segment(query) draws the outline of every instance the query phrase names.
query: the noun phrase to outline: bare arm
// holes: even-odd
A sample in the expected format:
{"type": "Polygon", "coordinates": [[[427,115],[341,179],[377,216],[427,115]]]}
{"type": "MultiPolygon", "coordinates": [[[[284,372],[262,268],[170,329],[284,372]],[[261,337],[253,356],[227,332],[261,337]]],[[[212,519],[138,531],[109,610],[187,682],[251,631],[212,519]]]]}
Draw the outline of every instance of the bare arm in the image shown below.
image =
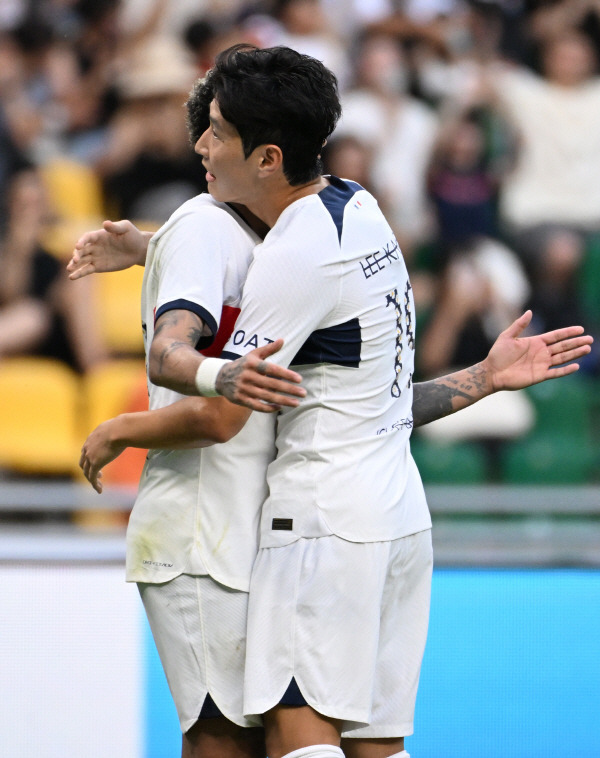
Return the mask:
{"type": "Polygon", "coordinates": [[[593,338],[585,334],[582,326],[573,326],[530,337],[519,336],[531,321],[532,313],[527,311],[500,334],[485,360],[475,365],[431,381],[414,384],[413,413],[414,426],[420,426],[456,412],[497,391],[521,389],[547,380],[565,376],[579,370],[578,363],[572,363],[590,352],[593,338]]]}
{"type": "Polygon", "coordinates": [[[197,448],[227,441],[240,431],[251,413],[248,409],[233,405],[223,398],[196,398],[183,399],[166,407],[150,411],[122,414],[101,424],[89,434],[82,448],[79,464],[88,480],[97,492],[102,492],[102,468],[121,454],[127,447],[169,449],[197,448]]]}
{"type": "Polygon", "coordinates": [[[115,222],[107,220],[103,222],[103,228],[86,233],[77,241],[70,261],[67,266],[70,279],[75,280],[93,273],[98,273],[123,270],[134,265],[145,265],[146,254],[148,243],[153,233],[140,230],[128,220],[123,220],[115,222]]]}
{"type": "MultiPolygon", "coordinates": [[[[282,339],[271,344],[254,350],[242,358],[227,363],[221,370],[217,379],[216,388],[218,392],[232,402],[260,412],[275,412],[282,406],[296,406],[306,391],[298,385],[302,378],[295,372],[272,363],[267,363],[265,359],[279,350],[283,343],[282,339]]],[[[161,315],[157,321],[149,356],[149,373],[151,381],[158,386],[165,386],[187,395],[197,395],[196,374],[204,357],[195,349],[200,337],[206,334],[203,321],[193,312],[185,310],[171,310],[161,315]]]]}

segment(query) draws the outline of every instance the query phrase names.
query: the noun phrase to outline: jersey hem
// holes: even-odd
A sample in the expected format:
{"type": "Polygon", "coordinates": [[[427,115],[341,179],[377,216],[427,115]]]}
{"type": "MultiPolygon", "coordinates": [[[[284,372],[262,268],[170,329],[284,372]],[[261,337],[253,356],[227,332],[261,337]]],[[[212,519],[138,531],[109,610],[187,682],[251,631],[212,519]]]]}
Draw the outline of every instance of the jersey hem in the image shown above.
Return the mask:
{"type": "Polygon", "coordinates": [[[126,572],[125,582],[130,583],[157,584],[163,584],[172,580],[181,575],[200,576],[208,576],[216,582],[230,589],[242,592],[249,593],[250,583],[249,578],[243,582],[241,579],[230,579],[209,571],[197,572],[182,570],[167,573],[159,575],[155,574],[148,576],[141,572],[132,570],[126,572]]]}

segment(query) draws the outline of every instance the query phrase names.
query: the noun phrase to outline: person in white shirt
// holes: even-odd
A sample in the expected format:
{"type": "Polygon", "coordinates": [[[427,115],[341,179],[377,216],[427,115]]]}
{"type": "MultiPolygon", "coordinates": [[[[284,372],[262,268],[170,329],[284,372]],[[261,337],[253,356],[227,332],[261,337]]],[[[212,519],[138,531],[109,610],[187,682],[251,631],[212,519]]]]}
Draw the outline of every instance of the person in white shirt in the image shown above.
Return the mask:
{"type": "MultiPolygon", "coordinates": [[[[412,715],[427,625],[431,563],[430,524],[420,479],[409,451],[410,427],[452,413],[499,389],[513,389],[578,370],[577,364],[561,365],[589,352],[590,339],[579,326],[528,339],[518,338],[532,316],[528,311],[503,333],[485,361],[460,373],[412,387],[415,324],[410,285],[398,245],[371,195],[354,183],[320,175],[319,154],[340,113],[334,76],[319,62],[285,48],[264,50],[240,45],[222,53],[207,78],[195,86],[190,114],[209,105],[211,126],[198,140],[196,149],[204,158],[211,195],[219,200],[244,204],[272,229],[255,252],[244,289],[241,313],[225,351],[241,357],[272,342],[279,328],[285,340],[277,361],[301,366],[307,398],[278,415],[277,456],[267,472],[270,495],[263,510],[261,544],[251,583],[244,711],[251,716],[263,711],[269,758],[341,756],[341,735],[348,756],[404,756],[404,736],[412,732],[412,715]]],[[[194,382],[207,392],[235,388],[247,367],[237,360],[221,364],[207,361],[194,382]]],[[[251,411],[217,400],[219,423],[243,426],[251,411]]],[[[272,375],[274,363],[265,359],[252,364],[260,374],[272,375]]],[[[98,464],[88,460],[88,472],[93,478],[98,464]]]]}
{"type": "MultiPolygon", "coordinates": [[[[247,606],[250,572],[257,551],[259,511],[266,496],[266,467],[274,455],[274,414],[256,412],[238,435],[225,444],[195,448],[149,450],[127,532],[126,579],[137,583],[178,712],[183,735],[182,754],[186,758],[215,755],[233,758],[264,758],[264,738],[259,719],[249,719],[243,716],[242,697],[247,606]]],[[[125,248],[125,262],[145,263],[142,293],[142,327],[151,374],[148,379],[149,406],[153,414],[184,398],[171,387],[181,385],[164,376],[165,354],[193,350],[192,360],[203,361],[199,350],[218,356],[234,325],[253,248],[261,238],[248,223],[263,233],[263,225],[242,209],[236,210],[204,193],[184,203],[150,239],[126,221],[85,236],[80,245],[97,244],[125,248]]],[[[185,399],[186,417],[179,429],[190,427],[207,402],[198,397],[185,399]]],[[[80,258],[69,266],[75,279],[82,274],[80,258]]],[[[223,441],[218,433],[204,443],[223,441]]],[[[120,268],[118,258],[111,261],[111,268],[120,268]]],[[[101,492],[101,480],[94,483],[101,492]]]]}

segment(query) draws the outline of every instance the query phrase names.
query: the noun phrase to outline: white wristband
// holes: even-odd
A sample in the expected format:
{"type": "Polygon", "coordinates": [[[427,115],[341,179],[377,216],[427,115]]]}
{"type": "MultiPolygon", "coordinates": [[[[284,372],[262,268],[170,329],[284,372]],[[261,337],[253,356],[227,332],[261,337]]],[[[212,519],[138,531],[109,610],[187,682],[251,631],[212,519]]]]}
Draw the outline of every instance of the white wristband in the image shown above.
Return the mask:
{"type": "Polygon", "coordinates": [[[195,385],[200,395],[207,397],[213,397],[219,395],[216,389],[216,383],[217,377],[222,367],[231,361],[225,359],[215,358],[204,358],[202,362],[199,366],[195,378],[195,385]]]}

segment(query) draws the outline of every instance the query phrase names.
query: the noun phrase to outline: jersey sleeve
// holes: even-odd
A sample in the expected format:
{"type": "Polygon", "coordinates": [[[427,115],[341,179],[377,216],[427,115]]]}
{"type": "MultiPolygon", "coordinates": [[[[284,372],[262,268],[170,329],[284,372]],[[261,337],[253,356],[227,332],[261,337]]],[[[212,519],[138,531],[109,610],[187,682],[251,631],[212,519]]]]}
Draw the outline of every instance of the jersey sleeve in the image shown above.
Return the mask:
{"type": "Polygon", "coordinates": [[[228,252],[232,246],[230,223],[235,223],[224,214],[207,209],[203,212],[188,214],[177,221],[171,229],[166,232],[163,241],[164,252],[160,264],[155,317],[155,321],[165,312],[176,309],[189,310],[201,318],[214,336],[218,329],[223,301],[223,285],[228,252]]]}
{"type": "Polygon", "coordinates": [[[267,345],[280,338],[284,339],[283,348],[269,359],[287,368],[313,331],[323,326],[338,304],[340,289],[339,261],[328,262],[327,257],[318,255],[324,248],[306,242],[286,249],[272,245],[268,250],[264,246],[257,250],[244,287],[240,314],[234,331],[223,352],[222,357],[234,359],[244,355],[256,348],[267,345]]]}

